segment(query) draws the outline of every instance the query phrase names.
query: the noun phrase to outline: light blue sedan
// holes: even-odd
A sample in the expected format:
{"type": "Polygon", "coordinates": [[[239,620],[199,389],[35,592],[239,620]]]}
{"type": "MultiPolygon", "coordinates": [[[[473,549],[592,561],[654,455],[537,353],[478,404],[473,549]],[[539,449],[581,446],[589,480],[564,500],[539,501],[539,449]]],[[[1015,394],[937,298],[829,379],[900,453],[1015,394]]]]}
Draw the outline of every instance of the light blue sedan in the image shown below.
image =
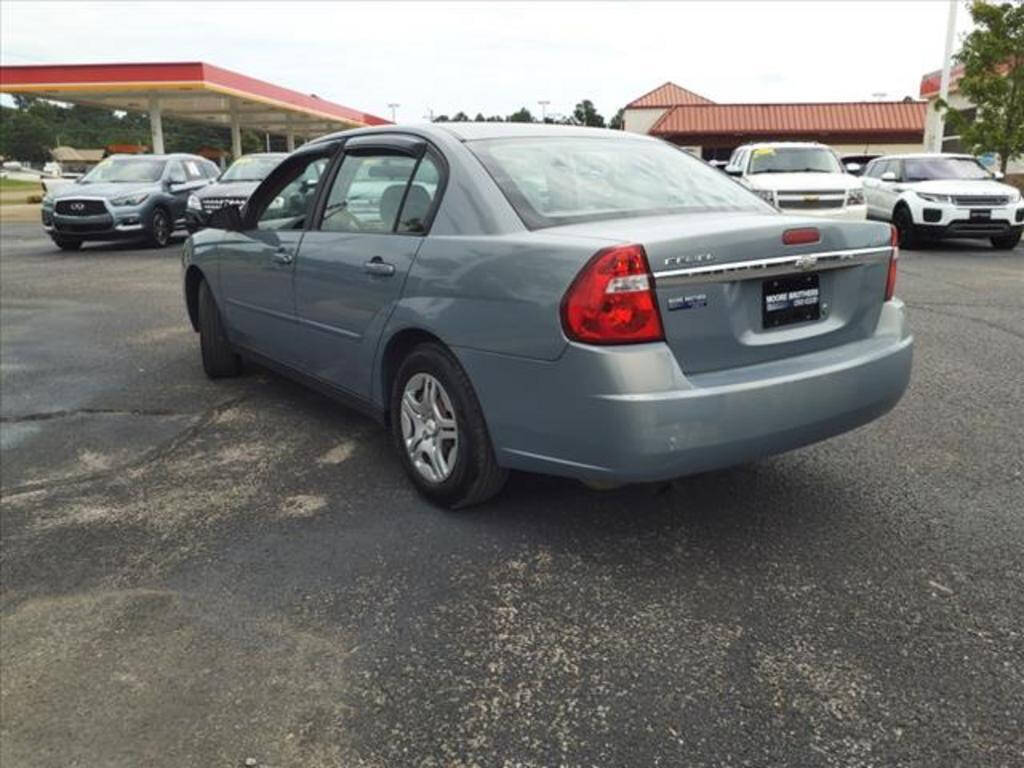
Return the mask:
{"type": "Polygon", "coordinates": [[[538,124],[460,124],[367,128],[324,137],[295,151],[261,184],[243,208],[226,207],[186,243],[183,256],[185,300],[209,377],[237,376],[243,357],[276,368],[375,416],[388,428],[413,484],[429,499],[451,508],[481,502],[499,491],[510,469],[569,476],[597,485],[661,480],[736,464],[818,441],[866,423],[895,406],[909,382],[913,347],[901,302],[893,296],[898,254],[889,224],[785,217],[725,175],[674,147],[651,138],[612,131],[538,124]]]}

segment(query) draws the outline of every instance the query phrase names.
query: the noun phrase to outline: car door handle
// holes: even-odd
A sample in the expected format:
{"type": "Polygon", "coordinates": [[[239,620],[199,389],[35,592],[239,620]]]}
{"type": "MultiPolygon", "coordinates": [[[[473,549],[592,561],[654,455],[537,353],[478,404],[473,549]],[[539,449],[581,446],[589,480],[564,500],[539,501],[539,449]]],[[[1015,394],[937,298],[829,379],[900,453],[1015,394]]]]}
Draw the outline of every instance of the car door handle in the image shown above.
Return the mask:
{"type": "Polygon", "coordinates": [[[285,265],[290,264],[294,261],[294,254],[290,249],[284,246],[278,246],[273,253],[274,262],[285,265]]]}
{"type": "Polygon", "coordinates": [[[381,257],[376,256],[364,264],[364,271],[369,274],[380,276],[393,276],[395,273],[395,265],[383,261],[381,257]]]}

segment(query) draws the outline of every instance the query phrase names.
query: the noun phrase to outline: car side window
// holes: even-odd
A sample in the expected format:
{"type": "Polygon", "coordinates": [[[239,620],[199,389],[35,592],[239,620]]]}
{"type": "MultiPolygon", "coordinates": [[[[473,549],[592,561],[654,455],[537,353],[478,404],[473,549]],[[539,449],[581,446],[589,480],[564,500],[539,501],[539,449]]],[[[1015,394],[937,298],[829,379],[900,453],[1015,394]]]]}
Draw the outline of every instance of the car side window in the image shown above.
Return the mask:
{"type": "Polygon", "coordinates": [[[189,179],[180,160],[172,160],[168,165],[166,179],[174,184],[184,183],[189,179]]]}
{"type": "Polygon", "coordinates": [[[315,199],[319,182],[331,158],[322,156],[312,156],[306,164],[296,164],[291,173],[282,179],[282,185],[258,215],[256,221],[256,229],[299,229],[303,227],[315,199]]]}
{"type": "Polygon", "coordinates": [[[346,155],[336,175],[324,209],[320,227],[323,231],[388,233],[393,231],[408,187],[417,165],[416,158],[402,155],[366,153],[346,155]]]}
{"type": "Polygon", "coordinates": [[[205,180],[205,176],[199,162],[194,160],[188,159],[190,160],[185,160],[183,164],[188,181],[196,181],[205,180]]]}
{"type": "Polygon", "coordinates": [[[429,215],[439,191],[441,179],[441,172],[433,158],[428,154],[421,159],[404,200],[395,229],[397,233],[420,234],[427,232],[429,215]]]}

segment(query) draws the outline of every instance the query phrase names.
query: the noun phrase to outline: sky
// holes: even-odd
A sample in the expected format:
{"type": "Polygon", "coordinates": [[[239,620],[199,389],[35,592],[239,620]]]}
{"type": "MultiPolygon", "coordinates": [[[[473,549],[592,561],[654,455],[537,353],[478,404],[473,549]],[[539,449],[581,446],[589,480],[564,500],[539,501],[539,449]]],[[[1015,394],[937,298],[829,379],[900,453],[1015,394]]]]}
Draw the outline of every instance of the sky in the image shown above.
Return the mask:
{"type": "MultiPolygon", "coordinates": [[[[794,2],[720,0],[716,2],[516,2],[217,2],[201,3],[52,2],[4,0],[0,4],[0,60],[1,64],[203,61],[388,118],[395,102],[398,122],[421,122],[430,114],[508,114],[524,106],[539,116],[538,100],[549,100],[548,113],[569,114],[578,101],[589,97],[606,119],[631,100],[669,80],[718,102],[839,101],[917,96],[921,75],[941,67],[949,0],[829,0],[794,2]]],[[[969,14],[961,4],[958,10],[958,37],[970,29],[969,14]]]]}

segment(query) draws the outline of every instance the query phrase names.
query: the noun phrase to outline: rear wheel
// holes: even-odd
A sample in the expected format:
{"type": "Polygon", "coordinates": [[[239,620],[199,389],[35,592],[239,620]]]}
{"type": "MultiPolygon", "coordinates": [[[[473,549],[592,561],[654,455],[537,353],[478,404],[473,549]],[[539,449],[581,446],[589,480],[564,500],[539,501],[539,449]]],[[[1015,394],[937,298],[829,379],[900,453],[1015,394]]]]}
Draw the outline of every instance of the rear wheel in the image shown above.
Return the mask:
{"type": "Polygon", "coordinates": [[[240,359],[228,341],[215,299],[205,280],[199,284],[198,301],[198,320],[203,368],[208,378],[236,377],[241,371],[240,359]]]}
{"type": "Polygon", "coordinates": [[[61,237],[63,236],[54,236],[52,239],[57,246],[62,250],[69,251],[76,251],[81,248],[82,242],[80,239],[61,237]]]}
{"type": "Polygon", "coordinates": [[[991,242],[994,248],[1002,250],[1009,250],[1014,248],[1022,239],[1022,230],[1018,230],[1007,235],[994,237],[991,238],[991,242]]]}
{"type": "Polygon", "coordinates": [[[485,501],[498,493],[506,482],[507,472],[497,464],[483,414],[468,377],[451,353],[439,344],[427,343],[416,347],[403,361],[391,389],[390,420],[393,439],[407,473],[419,492],[431,501],[449,508],[465,507],[485,501]]]}
{"type": "Polygon", "coordinates": [[[909,210],[905,207],[901,206],[894,211],[892,222],[899,234],[899,245],[903,248],[913,248],[918,244],[919,240],[917,229],[914,224],[912,216],[909,210]]]}
{"type": "Polygon", "coordinates": [[[153,247],[162,248],[166,246],[170,240],[171,230],[171,222],[167,211],[162,208],[155,208],[151,218],[149,232],[149,239],[150,243],[153,247]]]}

